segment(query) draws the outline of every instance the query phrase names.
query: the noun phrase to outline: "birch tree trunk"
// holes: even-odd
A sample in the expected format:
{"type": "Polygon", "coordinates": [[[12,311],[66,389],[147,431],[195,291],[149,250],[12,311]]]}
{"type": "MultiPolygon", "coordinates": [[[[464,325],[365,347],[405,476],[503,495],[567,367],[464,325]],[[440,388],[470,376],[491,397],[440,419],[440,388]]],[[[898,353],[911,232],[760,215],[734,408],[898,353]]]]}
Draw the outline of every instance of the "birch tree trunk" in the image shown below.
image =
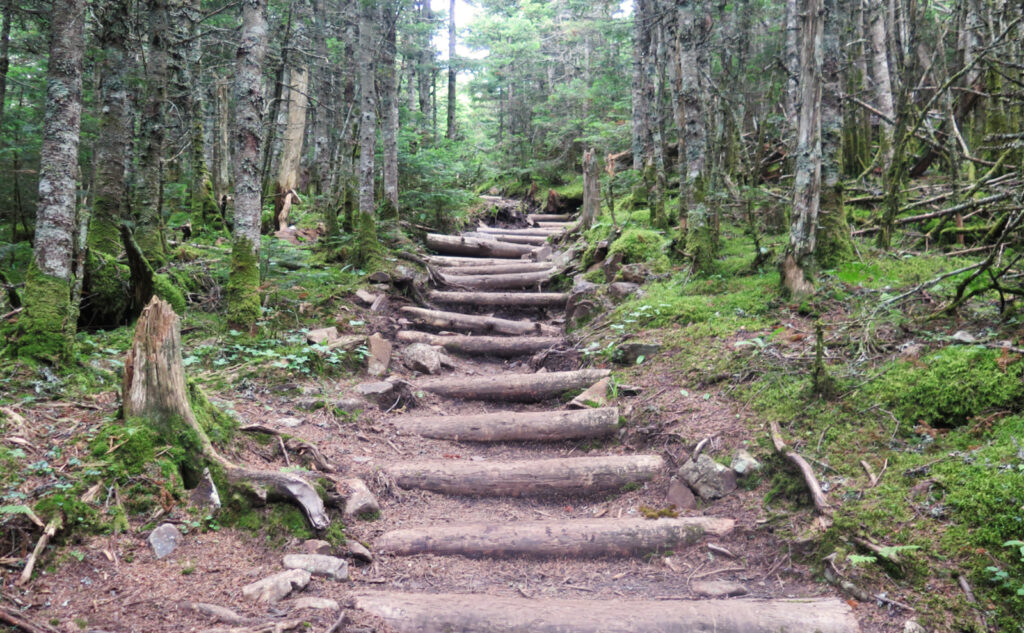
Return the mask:
{"type": "Polygon", "coordinates": [[[12,0],[4,0],[0,4],[0,8],[2,23],[0,26],[0,128],[1,130],[4,116],[7,87],[7,75],[9,70],[10,56],[10,39],[12,11],[12,0]]]}
{"type": "Polygon", "coordinates": [[[274,228],[283,228],[287,221],[287,210],[297,198],[298,174],[302,155],[308,102],[309,66],[306,60],[309,53],[310,41],[309,29],[312,18],[312,7],[309,0],[302,0],[292,5],[293,12],[290,42],[288,78],[287,119],[281,142],[281,152],[274,192],[274,228]]]}
{"type": "Polygon", "coordinates": [[[883,172],[887,172],[892,165],[894,148],[894,138],[893,123],[895,119],[895,110],[889,61],[885,0],[866,0],[868,10],[869,32],[872,54],[872,75],[876,104],[879,111],[888,121],[879,121],[879,149],[883,172]]]}
{"type": "Polygon", "coordinates": [[[784,26],[785,32],[782,65],[786,76],[785,91],[784,114],[787,120],[794,121],[798,107],[799,93],[800,58],[799,41],[800,30],[799,21],[799,10],[800,0],[786,0],[784,14],[784,26]]]}
{"type": "Polygon", "coordinates": [[[420,4],[420,28],[423,34],[419,42],[419,61],[417,70],[419,110],[421,115],[421,135],[424,139],[433,138],[432,127],[432,122],[434,114],[432,110],[432,98],[434,79],[434,53],[430,38],[433,32],[433,15],[429,0],[422,0],[420,4]]]}
{"type": "Polygon", "coordinates": [[[356,222],[357,243],[354,258],[361,265],[366,264],[377,249],[374,172],[375,168],[376,110],[377,97],[375,83],[374,51],[377,41],[377,22],[380,16],[373,3],[362,3],[359,8],[359,36],[356,54],[359,79],[360,103],[358,188],[358,207],[356,222]]]}
{"type": "Polygon", "coordinates": [[[456,41],[455,0],[450,0],[448,31],[448,64],[447,127],[446,137],[450,140],[456,140],[456,83],[457,75],[455,62],[456,52],[456,41]]]}
{"type": "Polygon", "coordinates": [[[583,208],[579,223],[579,228],[584,231],[590,228],[599,213],[600,207],[600,200],[599,171],[595,157],[595,152],[592,148],[584,152],[582,164],[583,170],[583,208]]]}
{"type": "Polygon", "coordinates": [[[263,138],[262,116],[264,104],[262,73],[267,43],[266,0],[242,0],[242,26],[236,58],[234,93],[235,102],[234,111],[235,126],[233,142],[235,197],[232,257],[228,289],[228,322],[234,327],[250,331],[254,329],[261,312],[259,294],[259,263],[261,208],[261,153],[263,138]]]}
{"type": "Polygon", "coordinates": [[[218,205],[222,207],[230,187],[230,166],[231,162],[229,128],[229,115],[228,82],[222,77],[218,77],[214,88],[215,96],[215,123],[213,149],[213,164],[212,175],[214,196],[218,205]]]}
{"type": "Polygon", "coordinates": [[[395,220],[399,218],[398,197],[398,151],[397,142],[399,122],[397,74],[395,66],[397,51],[397,31],[398,5],[392,0],[382,4],[381,11],[382,18],[381,22],[384,33],[381,60],[381,83],[383,91],[381,102],[381,109],[383,117],[382,135],[383,155],[383,190],[384,198],[380,216],[382,220],[395,220]]]}
{"type": "Polygon", "coordinates": [[[799,86],[800,90],[797,147],[794,177],[794,197],[790,238],[781,266],[781,280],[785,289],[794,297],[801,297],[813,292],[813,287],[808,278],[808,272],[813,264],[821,187],[821,73],[823,42],[823,0],[804,0],[799,86]]]}
{"type": "Polygon", "coordinates": [[[632,149],[633,169],[639,170],[643,168],[650,144],[650,107],[647,88],[649,78],[647,72],[652,17],[650,4],[653,0],[636,0],[634,8],[633,45],[633,71],[631,87],[632,101],[632,149]]]}
{"type": "Polygon", "coordinates": [[[73,357],[77,310],[71,303],[71,293],[74,282],[72,267],[76,226],[76,179],[82,105],[82,73],[86,0],[54,0],[51,17],[50,52],[47,74],[47,92],[40,163],[35,239],[32,262],[26,277],[24,296],[24,313],[18,321],[19,336],[15,348],[19,355],[55,363],[66,362],[73,357]]]}

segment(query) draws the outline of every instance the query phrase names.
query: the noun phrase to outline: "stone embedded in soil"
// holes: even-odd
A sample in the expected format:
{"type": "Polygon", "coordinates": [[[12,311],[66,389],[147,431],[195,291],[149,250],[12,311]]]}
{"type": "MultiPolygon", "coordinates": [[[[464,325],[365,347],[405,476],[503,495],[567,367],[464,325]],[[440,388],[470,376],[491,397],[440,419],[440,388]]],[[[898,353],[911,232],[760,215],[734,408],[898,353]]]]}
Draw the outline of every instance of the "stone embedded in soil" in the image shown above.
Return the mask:
{"type": "Polygon", "coordinates": [[[403,363],[411,370],[429,374],[436,374],[440,372],[441,368],[441,358],[436,348],[424,343],[413,343],[405,348],[402,352],[403,363]]]}
{"type": "Polygon", "coordinates": [[[905,622],[903,629],[903,633],[927,633],[926,629],[918,623],[916,619],[910,619],[905,622]]]}
{"type": "Polygon", "coordinates": [[[321,345],[339,337],[339,333],[336,327],[331,327],[314,329],[309,331],[306,338],[309,344],[317,344],[321,345]]]}
{"type": "Polygon", "coordinates": [[[293,610],[313,609],[316,610],[339,610],[339,603],[333,599],[309,596],[305,596],[297,599],[292,603],[293,610]]]}
{"type": "Polygon", "coordinates": [[[608,402],[607,397],[607,392],[610,381],[610,376],[600,380],[572,399],[568,405],[571,408],[575,408],[582,409],[596,406],[601,407],[607,406],[608,402]]]}
{"type": "Polygon", "coordinates": [[[749,590],[742,584],[730,581],[696,581],[691,584],[692,590],[699,595],[712,598],[732,597],[746,595],[749,590]]]}
{"type": "Polygon", "coordinates": [[[741,477],[743,477],[761,469],[761,463],[753,457],[746,449],[739,449],[734,456],[730,465],[733,471],[741,477]]]}
{"type": "Polygon", "coordinates": [[[380,295],[368,291],[364,289],[360,289],[355,292],[355,297],[357,301],[368,307],[372,305],[377,300],[380,295]]]}
{"type": "Polygon", "coordinates": [[[717,499],[723,497],[736,489],[736,473],[729,468],[716,462],[705,454],[700,454],[696,461],[688,460],[679,468],[679,475],[699,496],[705,499],[717,499]]]}
{"type": "Polygon", "coordinates": [[[347,540],[348,550],[348,555],[355,560],[367,563],[373,563],[373,557],[371,551],[366,547],[357,541],[353,540],[347,540]]]}
{"type": "Polygon", "coordinates": [[[610,284],[608,289],[611,296],[617,299],[623,299],[640,291],[640,285],[632,282],[615,282],[610,284]]]}
{"type": "Polygon", "coordinates": [[[293,569],[282,572],[247,585],[242,588],[243,597],[256,602],[276,602],[287,596],[294,590],[300,590],[306,587],[312,578],[308,571],[300,569],[293,569]]]}
{"type": "Polygon", "coordinates": [[[677,510],[690,510],[696,507],[696,499],[693,493],[687,485],[677,479],[673,478],[670,483],[667,495],[667,503],[673,506],[677,510]]]}
{"type": "Polygon", "coordinates": [[[221,501],[219,493],[210,473],[208,468],[204,468],[203,473],[198,485],[189,492],[190,503],[194,506],[211,510],[218,510],[221,506],[221,501]]]}
{"type": "Polygon", "coordinates": [[[322,576],[337,580],[348,580],[348,562],[338,557],[315,554],[290,554],[283,557],[283,565],[286,569],[297,570],[304,570],[315,576],[322,576]]]}
{"type": "MultiPolygon", "coordinates": [[[[365,408],[365,404],[362,400],[355,398],[343,398],[335,403],[334,407],[347,413],[353,413],[362,409],[365,408]]],[[[389,391],[392,389],[389,386],[389,391]]]]}
{"type": "Polygon", "coordinates": [[[345,504],[344,517],[349,518],[358,517],[364,515],[374,515],[380,512],[380,507],[377,500],[362,480],[355,478],[351,478],[340,482],[347,490],[341,491],[346,500],[345,504]]]}
{"type": "Polygon", "coordinates": [[[382,271],[378,271],[369,275],[368,280],[373,283],[391,283],[391,276],[386,272],[382,271]]]}
{"type": "Polygon", "coordinates": [[[392,350],[392,345],[379,334],[375,333],[370,336],[367,342],[369,351],[368,364],[367,370],[370,375],[379,377],[385,375],[387,372],[392,350]]]}
{"type": "Polygon", "coordinates": [[[619,278],[623,281],[640,284],[644,283],[653,276],[651,272],[644,264],[638,263],[624,265],[619,272],[619,278]]]}
{"type": "Polygon", "coordinates": [[[613,359],[616,362],[627,365],[635,365],[641,358],[648,359],[660,351],[662,345],[651,343],[644,343],[635,342],[620,345],[614,352],[613,359]]]}
{"type": "Polygon", "coordinates": [[[157,559],[161,559],[172,553],[181,543],[182,539],[182,535],[176,526],[170,523],[164,523],[153,530],[148,539],[149,543],[152,548],[157,559]]]}
{"type": "Polygon", "coordinates": [[[276,419],[276,423],[279,425],[288,428],[294,428],[301,425],[304,422],[300,419],[295,417],[284,417],[276,419]]]}
{"type": "Polygon", "coordinates": [[[301,548],[305,554],[328,555],[332,552],[332,546],[327,541],[316,539],[308,539],[302,543],[301,548]]]}
{"type": "Polygon", "coordinates": [[[190,603],[190,607],[195,611],[201,614],[215,619],[218,621],[229,624],[242,624],[247,620],[234,611],[226,607],[214,604],[206,603],[190,603]]]}

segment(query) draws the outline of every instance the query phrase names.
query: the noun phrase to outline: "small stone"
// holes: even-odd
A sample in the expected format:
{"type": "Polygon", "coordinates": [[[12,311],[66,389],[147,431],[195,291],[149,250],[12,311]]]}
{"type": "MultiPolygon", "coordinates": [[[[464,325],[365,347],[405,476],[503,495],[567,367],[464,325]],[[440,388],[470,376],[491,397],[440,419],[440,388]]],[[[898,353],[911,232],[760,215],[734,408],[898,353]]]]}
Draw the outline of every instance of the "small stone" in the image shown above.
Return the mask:
{"type": "Polygon", "coordinates": [[[693,493],[687,485],[677,479],[673,478],[670,483],[667,495],[667,503],[673,506],[677,510],[690,510],[696,508],[696,499],[693,493]]]}
{"type": "Polygon", "coordinates": [[[602,270],[604,271],[605,279],[610,280],[614,279],[623,261],[623,253],[621,252],[616,252],[607,257],[602,264],[602,270]]]}
{"type": "Polygon", "coordinates": [[[549,245],[545,245],[533,250],[529,255],[530,259],[535,262],[540,262],[550,260],[553,251],[549,245]]]}
{"type": "Polygon", "coordinates": [[[351,352],[355,350],[366,343],[367,338],[363,335],[344,335],[331,340],[327,344],[327,351],[339,349],[344,351],[351,352]]]}
{"type": "Polygon", "coordinates": [[[391,277],[387,272],[381,271],[377,271],[371,274],[370,274],[368,278],[370,282],[375,283],[390,283],[391,277]]]}
{"type": "Polygon", "coordinates": [[[307,343],[321,345],[338,338],[339,334],[337,328],[332,326],[333,327],[315,329],[308,332],[306,337],[307,343]]]}
{"type": "Polygon", "coordinates": [[[355,398],[344,398],[335,403],[335,408],[348,413],[354,413],[365,408],[365,404],[362,400],[355,398]]]}
{"type": "Polygon", "coordinates": [[[285,417],[277,419],[277,424],[289,428],[293,428],[301,425],[304,422],[300,419],[295,417],[285,417]]]}
{"type": "Polygon", "coordinates": [[[910,619],[905,622],[903,629],[903,633],[927,633],[926,629],[915,619],[910,619]]]}
{"type": "Polygon", "coordinates": [[[197,612],[225,623],[230,624],[243,624],[245,619],[234,611],[226,607],[214,604],[206,603],[190,603],[190,607],[197,612]]]}
{"type": "Polygon", "coordinates": [[[308,539],[303,542],[301,547],[304,553],[308,554],[323,555],[330,555],[333,547],[326,541],[318,539],[308,539]]]}
{"type": "Polygon", "coordinates": [[[635,283],[627,282],[614,282],[609,285],[609,294],[617,299],[623,299],[638,292],[640,289],[640,285],[635,283]]]}
{"type": "Polygon", "coordinates": [[[167,556],[175,550],[182,543],[182,535],[176,526],[170,523],[164,523],[153,530],[149,536],[148,541],[157,559],[161,559],[167,556]]]}
{"type": "Polygon", "coordinates": [[[270,602],[277,602],[290,594],[293,590],[306,588],[312,576],[309,572],[301,569],[288,570],[249,584],[242,588],[243,596],[250,600],[263,603],[270,602]]]}
{"type": "Polygon", "coordinates": [[[705,499],[715,499],[723,497],[736,489],[736,473],[730,469],[716,462],[705,454],[701,453],[696,460],[687,460],[679,470],[680,477],[701,497],[705,499]]]}
{"type": "Polygon", "coordinates": [[[753,457],[746,449],[739,449],[734,456],[730,465],[733,471],[742,478],[761,469],[761,463],[753,457]]]}
{"type": "Polygon", "coordinates": [[[360,289],[355,292],[355,297],[358,302],[368,307],[374,303],[380,295],[375,294],[364,289],[360,289]]]}
{"type": "Polygon", "coordinates": [[[694,592],[705,597],[717,598],[741,596],[749,593],[747,588],[743,585],[739,583],[728,581],[695,581],[690,585],[694,592]]]}
{"type": "Polygon", "coordinates": [[[392,345],[379,334],[375,333],[368,338],[368,347],[369,351],[368,366],[368,374],[379,377],[385,375],[387,372],[392,350],[392,345]]]}
{"type": "Polygon", "coordinates": [[[661,344],[633,342],[620,345],[615,351],[613,355],[615,362],[626,365],[635,365],[642,358],[646,360],[650,358],[655,354],[659,352],[661,348],[661,344]]]}
{"type": "Polygon", "coordinates": [[[968,332],[963,330],[959,330],[953,334],[951,338],[956,341],[969,344],[976,342],[977,338],[968,332]]]}
{"type": "Polygon", "coordinates": [[[607,390],[611,379],[607,377],[600,380],[589,388],[572,399],[568,406],[571,408],[583,409],[595,406],[602,407],[608,405],[607,394],[607,390]]]}
{"type": "Polygon", "coordinates": [[[294,610],[312,609],[317,610],[339,610],[339,603],[333,599],[309,596],[304,596],[295,600],[292,604],[294,610]]]}
{"type": "Polygon", "coordinates": [[[340,491],[346,499],[345,508],[343,514],[345,518],[350,518],[379,513],[380,509],[379,503],[364,482],[357,478],[342,480],[341,484],[348,490],[340,491]]]}
{"type": "Polygon", "coordinates": [[[194,506],[215,510],[221,508],[221,501],[219,493],[210,473],[208,468],[204,468],[203,473],[198,485],[188,492],[190,501],[194,506]]]}
{"type": "Polygon", "coordinates": [[[641,284],[646,282],[651,275],[650,270],[642,264],[638,263],[628,264],[622,266],[619,272],[619,278],[623,281],[641,284]]]}
{"type": "Polygon", "coordinates": [[[383,381],[370,382],[362,383],[356,386],[356,392],[369,399],[376,400],[382,396],[390,395],[394,389],[394,383],[383,381]]]}
{"type": "Polygon", "coordinates": [[[283,557],[283,565],[286,569],[299,570],[304,570],[315,576],[322,576],[338,580],[348,580],[348,563],[343,559],[333,556],[314,554],[290,554],[283,557]]]}
{"type": "Polygon", "coordinates": [[[436,374],[440,372],[441,368],[441,359],[435,347],[422,343],[415,343],[406,347],[402,352],[403,363],[411,370],[427,374],[436,374]]]}
{"type": "Polygon", "coordinates": [[[365,563],[373,563],[373,556],[369,549],[357,541],[353,540],[348,540],[348,555],[355,560],[365,563]]]}

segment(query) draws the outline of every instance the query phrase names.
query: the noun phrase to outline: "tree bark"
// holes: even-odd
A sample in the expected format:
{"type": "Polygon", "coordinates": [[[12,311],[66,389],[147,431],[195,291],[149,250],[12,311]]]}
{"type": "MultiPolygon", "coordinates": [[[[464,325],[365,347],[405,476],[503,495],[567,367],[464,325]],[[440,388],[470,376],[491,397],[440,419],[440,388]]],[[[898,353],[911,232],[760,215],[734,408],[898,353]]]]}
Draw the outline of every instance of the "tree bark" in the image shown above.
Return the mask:
{"type": "Polygon", "coordinates": [[[656,455],[632,455],[541,459],[491,463],[445,460],[409,462],[389,466],[384,469],[400,488],[426,490],[443,494],[496,497],[556,496],[561,495],[585,496],[621,491],[624,485],[646,482],[663,472],[665,465],[663,458],[656,455]]]}
{"type": "Polygon", "coordinates": [[[542,600],[489,595],[392,593],[386,592],[361,592],[353,595],[350,600],[355,609],[380,617],[398,633],[678,633],[684,631],[713,631],[717,633],[776,633],[780,631],[801,631],[821,633],[860,633],[860,628],[850,606],[837,598],[778,600],[736,599],[720,600],[542,600]]]}
{"type": "Polygon", "coordinates": [[[7,77],[9,69],[10,59],[10,38],[12,15],[12,0],[4,0],[0,5],[0,19],[2,19],[2,25],[0,25],[0,128],[1,130],[4,118],[7,86],[7,77]]]}
{"type": "Polygon", "coordinates": [[[508,320],[493,317],[477,316],[453,312],[445,312],[408,306],[401,309],[402,313],[414,320],[439,329],[455,329],[481,333],[493,333],[517,336],[532,334],[547,336],[556,336],[559,332],[558,328],[537,322],[508,320]]]}
{"type": "Polygon", "coordinates": [[[648,92],[650,77],[648,73],[650,42],[654,19],[651,7],[652,0],[636,0],[634,5],[633,42],[632,54],[633,60],[633,69],[631,82],[632,116],[632,133],[631,140],[633,169],[638,171],[642,169],[650,148],[650,106],[648,92]]]}
{"type": "Polygon", "coordinates": [[[456,140],[456,81],[457,77],[456,66],[456,41],[455,0],[450,0],[449,7],[448,38],[448,70],[447,93],[447,122],[446,137],[450,140],[456,140]]]}
{"type": "Polygon", "coordinates": [[[380,218],[387,220],[397,219],[399,215],[399,202],[398,179],[399,174],[398,155],[399,105],[397,73],[395,66],[397,54],[397,36],[398,4],[393,0],[382,3],[383,44],[380,64],[382,90],[381,109],[383,116],[382,134],[383,156],[383,190],[384,198],[380,218]]]}
{"type": "Polygon", "coordinates": [[[427,378],[417,381],[416,387],[446,397],[467,399],[530,402],[541,401],[558,396],[568,391],[587,388],[597,381],[610,375],[610,371],[602,369],[585,369],[574,371],[492,376],[427,378]]]}
{"type": "Polygon", "coordinates": [[[541,262],[537,263],[529,262],[521,263],[492,264],[488,265],[473,265],[442,267],[436,269],[439,274],[446,275],[490,275],[539,272],[546,271],[551,269],[551,264],[547,262],[541,262]]]}
{"type": "Polygon", "coordinates": [[[499,290],[529,288],[537,287],[549,281],[556,271],[552,268],[541,271],[533,272],[501,274],[465,275],[455,275],[439,274],[445,285],[473,290],[499,290]]]}
{"type": "Polygon", "coordinates": [[[546,244],[548,235],[522,235],[469,231],[461,234],[465,237],[494,240],[495,241],[534,246],[540,246],[546,244]]]}
{"type": "MultiPolygon", "coordinates": [[[[800,0],[785,0],[784,27],[785,31],[782,64],[785,75],[785,86],[784,117],[790,121],[796,121],[799,105],[800,49],[799,41],[800,35],[800,0]]],[[[790,133],[796,131],[791,128],[790,133]]]]}
{"type": "Polygon", "coordinates": [[[242,0],[243,23],[236,58],[234,94],[235,100],[234,164],[235,201],[232,258],[228,289],[228,323],[244,330],[252,330],[261,314],[259,295],[259,265],[261,214],[261,154],[263,139],[262,115],[264,103],[262,72],[267,43],[266,0],[242,0]]]}
{"type": "Polygon", "coordinates": [[[394,530],[384,534],[375,541],[375,549],[391,555],[404,556],[424,554],[498,558],[520,557],[539,558],[568,557],[572,558],[615,557],[638,556],[655,552],[678,551],[695,545],[706,535],[723,536],[732,532],[734,520],[708,517],[685,518],[639,519],[596,519],[518,522],[508,524],[474,523],[394,530]]]}
{"type": "Polygon", "coordinates": [[[533,354],[560,345],[565,341],[559,337],[541,337],[537,336],[521,337],[450,335],[442,336],[416,331],[403,331],[398,332],[396,336],[397,340],[409,343],[417,342],[440,346],[451,353],[479,356],[514,357],[533,354]]]}
{"type": "Polygon", "coordinates": [[[308,58],[311,39],[309,32],[312,19],[312,7],[309,0],[301,0],[292,4],[292,25],[289,46],[288,64],[287,121],[282,135],[280,156],[274,194],[274,226],[279,228],[282,223],[282,215],[289,195],[297,190],[300,164],[303,152],[308,104],[309,78],[310,76],[308,58]]]}
{"type": "Polygon", "coordinates": [[[435,439],[448,439],[473,442],[532,441],[557,441],[571,439],[604,437],[613,433],[618,429],[618,409],[613,407],[561,411],[519,412],[441,416],[404,416],[394,419],[393,423],[399,432],[435,439]]]}
{"type": "Polygon", "coordinates": [[[488,239],[471,238],[438,234],[427,234],[426,239],[427,247],[439,252],[463,255],[473,255],[481,257],[512,259],[519,259],[524,255],[531,255],[536,250],[533,246],[515,244],[488,239]]]}
{"type": "Polygon", "coordinates": [[[885,0],[867,0],[868,6],[869,34],[872,52],[872,76],[877,108],[887,120],[879,123],[879,142],[883,174],[889,170],[893,162],[894,138],[893,122],[896,116],[893,95],[893,88],[890,70],[887,32],[889,26],[886,21],[885,0]]]}
{"type": "Polygon", "coordinates": [[[376,212],[374,171],[377,118],[376,110],[377,102],[375,79],[374,53],[377,43],[377,25],[380,15],[374,2],[362,2],[359,8],[359,38],[356,56],[359,76],[360,106],[358,186],[358,209],[355,229],[357,236],[355,259],[357,264],[366,265],[377,250],[376,212]]]}
{"type": "Polygon", "coordinates": [[[599,172],[594,149],[592,148],[584,152],[583,159],[583,207],[579,222],[580,230],[587,231],[596,219],[600,210],[600,195],[599,172]]]}
{"type": "Polygon", "coordinates": [[[73,357],[77,310],[71,304],[71,292],[74,282],[72,266],[76,227],[76,180],[82,104],[82,73],[86,3],[82,0],[55,0],[51,17],[50,54],[47,72],[47,92],[42,143],[40,151],[40,171],[33,257],[27,276],[24,294],[24,313],[18,321],[19,339],[15,347],[20,355],[56,363],[66,362],[73,357]]]}
{"type": "Polygon", "coordinates": [[[431,290],[428,294],[428,299],[445,304],[454,304],[470,306],[504,306],[564,308],[568,299],[568,293],[536,292],[467,292],[463,291],[455,292],[431,290]]]}
{"type": "Polygon", "coordinates": [[[212,171],[214,195],[218,206],[222,205],[230,189],[230,167],[232,163],[229,130],[229,117],[228,83],[223,77],[218,77],[214,87],[215,95],[215,123],[213,149],[213,167],[212,171]]]}

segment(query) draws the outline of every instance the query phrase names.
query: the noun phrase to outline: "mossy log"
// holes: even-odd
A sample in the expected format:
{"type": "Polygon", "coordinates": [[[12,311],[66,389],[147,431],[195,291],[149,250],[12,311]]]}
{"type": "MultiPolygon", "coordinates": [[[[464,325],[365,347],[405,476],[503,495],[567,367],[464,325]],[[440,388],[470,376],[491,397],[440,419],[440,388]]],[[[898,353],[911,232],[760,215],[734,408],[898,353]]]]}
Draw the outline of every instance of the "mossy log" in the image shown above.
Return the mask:
{"type": "Polygon", "coordinates": [[[302,478],[288,473],[256,470],[234,464],[218,453],[198,420],[189,401],[182,360],[179,318],[167,302],[154,297],[143,310],[137,323],[133,342],[125,362],[123,386],[124,418],[139,418],[149,421],[165,441],[183,446],[188,456],[188,467],[198,473],[206,466],[213,472],[222,474],[227,483],[241,487],[263,499],[271,493],[291,500],[303,509],[312,527],[318,530],[324,530],[331,523],[321,499],[313,486],[302,478]]]}

